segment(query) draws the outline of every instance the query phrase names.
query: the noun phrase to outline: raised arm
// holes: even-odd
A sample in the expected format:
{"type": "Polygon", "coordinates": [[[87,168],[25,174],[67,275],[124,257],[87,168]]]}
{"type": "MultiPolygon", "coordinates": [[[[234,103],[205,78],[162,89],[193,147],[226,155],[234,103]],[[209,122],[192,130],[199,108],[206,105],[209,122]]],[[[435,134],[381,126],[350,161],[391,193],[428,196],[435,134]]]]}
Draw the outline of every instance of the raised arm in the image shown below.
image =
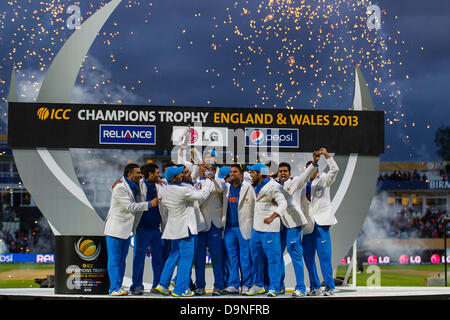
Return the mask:
{"type": "Polygon", "coordinates": [[[326,159],[326,161],[329,167],[329,170],[325,176],[324,181],[324,185],[328,187],[334,182],[339,171],[339,168],[333,157],[331,157],[325,148],[321,148],[319,151],[326,159]]]}
{"type": "Polygon", "coordinates": [[[185,146],[183,144],[178,150],[178,164],[180,164],[188,168],[191,172],[191,176],[193,181],[195,181],[199,176],[199,174],[198,169],[199,171],[198,165],[194,164],[186,159],[186,153],[187,151],[185,146]]]}
{"type": "Polygon", "coordinates": [[[215,188],[218,193],[223,193],[226,188],[226,183],[224,179],[220,178],[219,177],[219,170],[216,170],[216,172],[214,176],[213,183],[213,184],[215,188]]]}
{"type": "Polygon", "coordinates": [[[321,153],[319,151],[315,151],[313,154],[313,162],[303,171],[301,175],[297,176],[292,179],[285,182],[284,187],[285,191],[289,193],[291,195],[299,189],[306,185],[306,184],[317,168],[316,167],[318,162],[320,158],[321,153]]]}

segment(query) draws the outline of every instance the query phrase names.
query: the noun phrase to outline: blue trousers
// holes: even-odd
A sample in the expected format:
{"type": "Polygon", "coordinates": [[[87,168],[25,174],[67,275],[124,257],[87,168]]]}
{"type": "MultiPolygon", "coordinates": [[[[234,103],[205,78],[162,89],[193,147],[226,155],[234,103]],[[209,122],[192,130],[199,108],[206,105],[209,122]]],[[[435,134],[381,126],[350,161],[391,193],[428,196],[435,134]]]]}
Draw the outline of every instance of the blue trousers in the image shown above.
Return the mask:
{"type": "MultiPolygon", "coordinates": [[[[303,254],[303,250],[301,240],[301,227],[287,228],[283,226],[280,233],[281,241],[281,252],[283,253],[286,248],[291,258],[295,276],[296,276],[296,283],[295,290],[299,290],[305,294],[306,288],[304,282],[304,273],[303,254]]],[[[281,261],[281,281],[280,288],[284,288],[285,268],[284,260],[282,254],[281,261]]]]}
{"type": "Polygon", "coordinates": [[[134,237],[134,246],[132,284],[130,288],[132,290],[137,287],[143,288],[143,279],[145,260],[147,249],[150,248],[153,273],[153,282],[152,287],[155,288],[159,283],[161,274],[167,254],[164,252],[169,248],[165,244],[166,240],[161,239],[162,233],[158,230],[152,230],[138,229],[134,237]]]}
{"type": "Polygon", "coordinates": [[[168,288],[175,268],[178,264],[175,289],[172,291],[176,294],[181,295],[188,289],[191,279],[191,272],[197,244],[197,235],[188,234],[189,236],[181,239],[171,240],[171,247],[169,255],[165,263],[161,274],[160,283],[164,287],[168,288]]]}
{"type": "Polygon", "coordinates": [[[316,224],[311,234],[303,235],[302,242],[304,253],[304,258],[309,276],[311,289],[317,289],[321,287],[321,283],[318,276],[315,261],[315,256],[317,252],[325,286],[327,286],[331,289],[335,289],[335,285],[333,275],[332,260],[331,262],[332,255],[331,240],[329,230],[330,226],[320,226],[316,224]]]}
{"type": "Polygon", "coordinates": [[[209,248],[214,277],[214,287],[220,290],[224,289],[224,265],[222,233],[222,229],[218,228],[211,224],[210,230],[206,232],[200,232],[198,235],[198,244],[195,256],[195,263],[196,288],[205,288],[206,286],[205,276],[206,258],[206,248],[209,248]]]}
{"type": "Polygon", "coordinates": [[[269,280],[268,287],[269,290],[274,290],[278,292],[280,288],[281,274],[281,258],[282,260],[281,249],[280,232],[261,232],[253,229],[250,241],[251,254],[253,265],[252,264],[253,284],[264,288],[265,260],[267,260],[267,271],[269,280]]]}
{"type": "Polygon", "coordinates": [[[250,252],[250,240],[246,240],[243,238],[239,227],[225,227],[224,238],[225,251],[228,263],[228,273],[227,286],[232,286],[239,290],[240,285],[250,288],[252,283],[252,264],[250,252]]]}
{"type": "Polygon", "coordinates": [[[107,263],[108,273],[110,281],[110,286],[109,293],[119,290],[122,286],[126,265],[126,258],[128,253],[130,242],[130,238],[126,239],[116,238],[117,237],[105,236],[106,240],[108,259],[107,263]]]}

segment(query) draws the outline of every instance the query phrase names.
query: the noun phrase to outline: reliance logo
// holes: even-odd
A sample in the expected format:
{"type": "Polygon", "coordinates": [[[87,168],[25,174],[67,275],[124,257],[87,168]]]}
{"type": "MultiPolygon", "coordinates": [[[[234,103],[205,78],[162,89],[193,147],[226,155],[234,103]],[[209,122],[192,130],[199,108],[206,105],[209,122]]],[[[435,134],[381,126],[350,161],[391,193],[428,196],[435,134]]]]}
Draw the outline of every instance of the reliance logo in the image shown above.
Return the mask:
{"type": "Polygon", "coordinates": [[[155,126],[135,125],[100,125],[99,140],[99,144],[125,144],[148,145],[156,145],[156,130],[155,126]]]}

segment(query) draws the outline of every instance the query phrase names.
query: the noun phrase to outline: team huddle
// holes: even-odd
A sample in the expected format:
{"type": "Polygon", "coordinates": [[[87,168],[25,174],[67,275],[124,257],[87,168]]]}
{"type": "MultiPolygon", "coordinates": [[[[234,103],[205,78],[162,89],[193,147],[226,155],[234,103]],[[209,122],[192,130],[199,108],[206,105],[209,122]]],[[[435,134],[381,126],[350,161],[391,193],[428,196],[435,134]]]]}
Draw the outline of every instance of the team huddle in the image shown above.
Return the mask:
{"type": "Polygon", "coordinates": [[[291,166],[285,162],[279,163],[277,172],[269,172],[269,164],[259,163],[246,166],[235,164],[219,166],[215,161],[214,150],[199,161],[187,161],[186,148],[180,148],[178,154],[178,164],[171,163],[166,166],[162,176],[157,165],[150,163],[140,167],[136,164],[128,164],[124,170],[124,176],[113,185],[111,205],[105,224],[105,231],[108,255],[108,270],[110,281],[109,295],[118,296],[129,294],[122,286],[131,235],[134,235],[133,264],[131,294],[140,295],[144,293],[143,278],[146,254],[150,251],[153,275],[152,293],[178,297],[186,297],[206,294],[206,259],[209,251],[214,279],[212,294],[218,296],[228,294],[238,294],[250,296],[262,294],[272,297],[285,293],[285,265],[283,254],[286,249],[292,261],[296,283],[293,293],[294,297],[325,295],[332,295],[335,289],[331,256],[331,242],[329,228],[336,223],[330,200],[330,186],[335,181],[339,168],[325,148],[315,151],[299,176],[291,176],[291,166]],[[318,161],[324,156],[329,170],[319,174],[318,161]],[[311,283],[308,292],[304,282],[304,261],[311,283]],[[323,288],[318,275],[316,265],[316,253],[318,257],[324,284],[323,288]]]}

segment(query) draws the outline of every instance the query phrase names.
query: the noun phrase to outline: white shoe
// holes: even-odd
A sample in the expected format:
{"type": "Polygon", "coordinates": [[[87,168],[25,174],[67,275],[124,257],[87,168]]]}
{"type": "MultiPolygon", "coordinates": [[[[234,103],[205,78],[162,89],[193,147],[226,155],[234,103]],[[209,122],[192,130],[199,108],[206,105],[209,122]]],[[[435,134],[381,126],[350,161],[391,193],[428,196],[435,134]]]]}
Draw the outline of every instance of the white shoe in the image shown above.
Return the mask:
{"type": "Polygon", "coordinates": [[[195,290],[195,295],[200,296],[205,295],[206,293],[206,292],[205,288],[199,288],[195,290]]]}
{"type": "Polygon", "coordinates": [[[177,293],[172,292],[172,296],[177,297],[191,297],[195,295],[195,293],[189,289],[186,289],[184,293],[180,295],[176,294],[177,293]]]}
{"type": "Polygon", "coordinates": [[[166,288],[160,284],[158,284],[158,286],[154,289],[161,294],[165,295],[167,295],[165,296],[170,295],[171,292],[170,291],[168,288],[166,288]]]}
{"type": "Polygon", "coordinates": [[[323,295],[326,296],[330,296],[334,295],[335,291],[336,290],[329,288],[327,285],[323,291],[323,295]]]}
{"type": "Polygon", "coordinates": [[[108,295],[113,296],[124,296],[128,295],[128,292],[125,290],[121,288],[119,290],[113,291],[108,295]]]}
{"type": "Polygon", "coordinates": [[[243,295],[247,295],[247,294],[249,290],[250,289],[246,286],[242,286],[241,289],[240,294],[243,295]]]}
{"type": "Polygon", "coordinates": [[[267,294],[267,297],[276,297],[277,295],[276,291],[274,290],[269,290],[267,294]]]}
{"type": "Polygon", "coordinates": [[[260,286],[253,285],[248,291],[246,295],[249,296],[251,296],[259,294],[264,294],[266,291],[264,287],[260,287],[260,286]]]}
{"type": "Polygon", "coordinates": [[[299,290],[295,290],[292,294],[293,297],[304,297],[305,295],[304,293],[299,290]]]}
{"type": "Polygon", "coordinates": [[[229,286],[227,287],[223,290],[224,294],[238,294],[239,292],[239,290],[232,286],[229,286]]]}
{"type": "Polygon", "coordinates": [[[322,296],[323,294],[321,290],[322,289],[314,289],[310,290],[306,295],[309,296],[322,296]]]}

